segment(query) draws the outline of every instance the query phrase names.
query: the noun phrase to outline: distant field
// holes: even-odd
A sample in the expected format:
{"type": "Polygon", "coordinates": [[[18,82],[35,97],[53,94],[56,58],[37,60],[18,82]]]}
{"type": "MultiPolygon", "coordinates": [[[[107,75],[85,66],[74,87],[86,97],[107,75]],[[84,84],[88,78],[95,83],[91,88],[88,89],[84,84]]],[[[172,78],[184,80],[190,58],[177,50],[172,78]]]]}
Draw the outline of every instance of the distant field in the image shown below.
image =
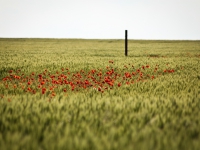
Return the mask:
{"type": "Polygon", "coordinates": [[[124,56],[124,40],[94,40],[72,39],[0,39],[0,150],[18,149],[22,150],[29,149],[47,150],[60,149],[66,150],[91,149],[99,150],[106,149],[147,150],[151,149],[156,150],[200,150],[200,144],[200,41],[175,41],[129,40],[128,46],[129,50],[128,57],[124,56]]]}

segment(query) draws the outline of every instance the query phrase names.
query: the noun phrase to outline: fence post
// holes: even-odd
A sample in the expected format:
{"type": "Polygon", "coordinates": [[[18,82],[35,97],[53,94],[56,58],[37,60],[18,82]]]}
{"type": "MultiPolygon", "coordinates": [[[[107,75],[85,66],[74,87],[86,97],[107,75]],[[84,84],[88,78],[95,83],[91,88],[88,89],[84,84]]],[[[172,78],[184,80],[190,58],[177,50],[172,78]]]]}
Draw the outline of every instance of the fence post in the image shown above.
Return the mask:
{"type": "Polygon", "coordinates": [[[128,32],[129,31],[125,30],[125,56],[128,56],[128,32]]]}

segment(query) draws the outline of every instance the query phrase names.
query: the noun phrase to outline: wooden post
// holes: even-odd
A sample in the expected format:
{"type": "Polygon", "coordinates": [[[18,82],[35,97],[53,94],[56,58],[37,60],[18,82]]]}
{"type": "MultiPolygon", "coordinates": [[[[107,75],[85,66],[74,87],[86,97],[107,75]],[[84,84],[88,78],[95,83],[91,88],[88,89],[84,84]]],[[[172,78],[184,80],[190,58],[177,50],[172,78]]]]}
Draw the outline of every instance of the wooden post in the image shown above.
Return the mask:
{"type": "Polygon", "coordinates": [[[125,30],[125,56],[128,56],[128,38],[127,40],[128,36],[128,32],[129,31],[125,30]]]}

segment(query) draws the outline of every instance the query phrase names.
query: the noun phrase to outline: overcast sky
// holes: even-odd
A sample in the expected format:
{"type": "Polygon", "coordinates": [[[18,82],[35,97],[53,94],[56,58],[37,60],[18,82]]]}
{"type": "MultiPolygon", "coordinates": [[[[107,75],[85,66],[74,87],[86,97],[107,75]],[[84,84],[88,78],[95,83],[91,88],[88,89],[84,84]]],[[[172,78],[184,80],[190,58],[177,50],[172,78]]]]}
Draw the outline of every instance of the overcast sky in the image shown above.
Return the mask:
{"type": "Polygon", "coordinates": [[[200,0],[0,0],[0,37],[42,38],[62,38],[111,39],[124,39],[124,34],[125,30],[128,30],[128,39],[179,39],[200,40],[200,0]]]}

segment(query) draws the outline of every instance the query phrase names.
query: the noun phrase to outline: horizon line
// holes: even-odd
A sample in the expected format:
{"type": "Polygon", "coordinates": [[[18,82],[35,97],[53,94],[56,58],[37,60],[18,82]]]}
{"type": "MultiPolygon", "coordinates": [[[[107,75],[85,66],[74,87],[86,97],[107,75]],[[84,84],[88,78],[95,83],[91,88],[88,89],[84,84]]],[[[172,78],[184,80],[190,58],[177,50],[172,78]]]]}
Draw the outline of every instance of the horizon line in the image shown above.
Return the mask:
{"type": "MultiPolygon", "coordinates": [[[[121,38],[115,38],[117,39],[111,38],[62,38],[46,37],[0,37],[0,39],[64,39],[68,40],[66,39],[73,40],[125,40],[121,38]]],[[[127,40],[156,40],[160,41],[159,40],[178,41],[200,41],[200,39],[141,39],[137,38],[139,39],[134,39],[131,38],[127,40]]]]}

